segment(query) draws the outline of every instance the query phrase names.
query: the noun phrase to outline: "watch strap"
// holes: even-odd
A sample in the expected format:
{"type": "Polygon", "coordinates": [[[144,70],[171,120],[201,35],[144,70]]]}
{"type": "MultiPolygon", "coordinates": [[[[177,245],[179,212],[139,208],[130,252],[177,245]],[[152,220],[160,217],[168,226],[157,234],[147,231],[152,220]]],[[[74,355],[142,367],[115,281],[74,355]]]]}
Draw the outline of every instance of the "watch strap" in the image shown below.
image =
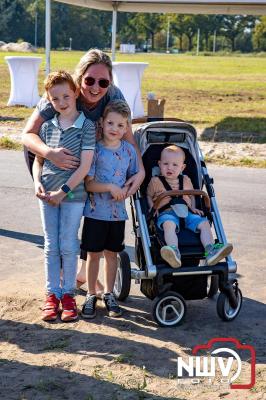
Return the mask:
{"type": "Polygon", "coordinates": [[[69,186],[65,184],[63,184],[60,189],[65,193],[66,193],[66,194],[69,199],[73,199],[74,197],[74,195],[69,186]]]}

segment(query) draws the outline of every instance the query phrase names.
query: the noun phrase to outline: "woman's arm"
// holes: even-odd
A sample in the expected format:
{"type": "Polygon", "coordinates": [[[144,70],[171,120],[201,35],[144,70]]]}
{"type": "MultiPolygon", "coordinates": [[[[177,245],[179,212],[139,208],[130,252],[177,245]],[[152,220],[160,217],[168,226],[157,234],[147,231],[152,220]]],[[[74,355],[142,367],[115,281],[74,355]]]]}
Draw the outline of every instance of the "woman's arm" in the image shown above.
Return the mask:
{"type": "Polygon", "coordinates": [[[39,133],[41,126],[45,120],[41,116],[37,108],[33,112],[26,124],[23,130],[22,135],[22,141],[25,146],[32,152],[37,155],[48,159],[49,151],[49,147],[39,138],[39,133]]]}
{"type": "Polygon", "coordinates": [[[138,157],[139,168],[139,172],[134,175],[128,179],[125,185],[129,187],[127,194],[127,196],[130,196],[134,194],[138,189],[143,181],[145,177],[145,172],[142,160],[141,154],[134,137],[133,134],[132,130],[132,126],[133,125],[129,124],[127,131],[124,136],[123,139],[127,141],[133,145],[137,153],[138,157]]]}
{"type": "Polygon", "coordinates": [[[25,146],[32,152],[37,155],[49,160],[55,165],[60,168],[65,170],[70,169],[77,168],[79,164],[79,160],[74,156],[70,150],[63,148],[57,148],[53,149],[47,146],[39,137],[39,133],[41,126],[45,120],[40,114],[37,108],[36,108],[27,122],[25,127],[22,133],[22,141],[25,146]]]}

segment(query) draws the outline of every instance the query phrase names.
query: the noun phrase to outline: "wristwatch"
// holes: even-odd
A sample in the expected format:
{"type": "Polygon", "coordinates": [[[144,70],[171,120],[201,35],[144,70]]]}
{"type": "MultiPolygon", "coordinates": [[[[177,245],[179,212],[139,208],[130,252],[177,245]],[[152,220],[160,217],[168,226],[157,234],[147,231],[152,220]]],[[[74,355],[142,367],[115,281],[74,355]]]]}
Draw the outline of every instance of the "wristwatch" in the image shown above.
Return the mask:
{"type": "Polygon", "coordinates": [[[60,189],[65,193],[66,193],[68,198],[71,199],[75,198],[74,197],[74,195],[69,186],[65,184],[63,184],[60,189]]]}

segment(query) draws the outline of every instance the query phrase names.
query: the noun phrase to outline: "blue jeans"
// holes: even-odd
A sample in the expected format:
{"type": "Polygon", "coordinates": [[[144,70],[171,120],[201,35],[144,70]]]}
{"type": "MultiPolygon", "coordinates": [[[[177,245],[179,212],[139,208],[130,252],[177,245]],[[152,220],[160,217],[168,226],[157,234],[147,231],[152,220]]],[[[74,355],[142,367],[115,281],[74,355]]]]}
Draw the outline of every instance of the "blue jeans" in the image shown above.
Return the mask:
{"type": "Polygon", "coordinates": [[[66,293],[73,295],[76,287],[76,279],[78,255],[80,247],[79,245],[78,232],[84,207],[84,202],[63,202],[57,207],[52,206],[43,201],[39,200],[44,237],[45,270],[46,278],[46,288],[47,294],[54,294],[59,299],[66,293]],[[63,273],[60,282],[61,264],[63,273]]]}

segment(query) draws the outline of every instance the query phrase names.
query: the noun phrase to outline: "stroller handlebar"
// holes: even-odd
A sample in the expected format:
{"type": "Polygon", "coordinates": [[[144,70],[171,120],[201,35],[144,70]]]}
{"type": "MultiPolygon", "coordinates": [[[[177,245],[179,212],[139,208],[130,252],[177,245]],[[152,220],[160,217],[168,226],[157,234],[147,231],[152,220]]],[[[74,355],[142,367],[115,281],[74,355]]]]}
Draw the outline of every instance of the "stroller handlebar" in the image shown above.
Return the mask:
{"type": "Polygon", "coordinates": [[[211,208],[210,199],[207,193],[201,190],[194,189],[192,190],[175,190],[167,191],[159,195],[153,205],[153,209],[156,210],[158,209],[161,202],[165,197],[170,197],[187,195],[198,196],[202,196],[207,211],[210,211],[211,208]]]}

